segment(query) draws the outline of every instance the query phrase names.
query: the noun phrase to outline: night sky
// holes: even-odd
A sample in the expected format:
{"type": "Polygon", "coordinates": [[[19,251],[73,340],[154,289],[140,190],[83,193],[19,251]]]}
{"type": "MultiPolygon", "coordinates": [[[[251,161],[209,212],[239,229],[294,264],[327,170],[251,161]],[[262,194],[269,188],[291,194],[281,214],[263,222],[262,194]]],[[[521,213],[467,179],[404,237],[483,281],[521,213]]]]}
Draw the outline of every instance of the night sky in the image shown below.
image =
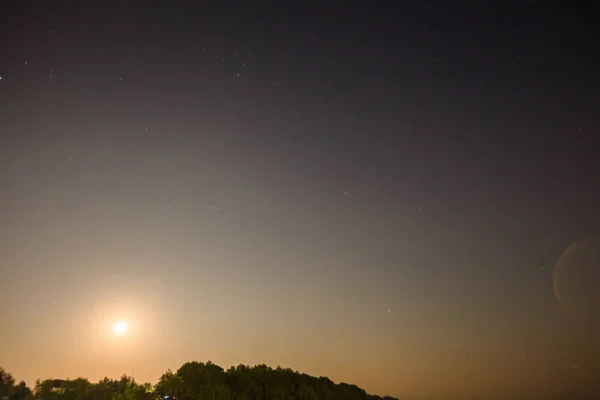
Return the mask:
{"type": "Polygon", "coordinates": [[[239,363],[277,365],[358,385],[372,393],[398,396],[590,394],[600,389],[593,379],[600,371],[600,244],[600,90],[600,52],[593,40],[595,5],[549,1],[346,1],[90,1],[22,1],[2,6],[0,34],[0,364],[18,379],[85,376],[92,380],[134,373],[137,380],[155,382],[162,372],[192,360],[211,361],[226,368],[239,363]],[[113,335],[110,326],[124,320],[130,328],[126,335],[113,335]]]}

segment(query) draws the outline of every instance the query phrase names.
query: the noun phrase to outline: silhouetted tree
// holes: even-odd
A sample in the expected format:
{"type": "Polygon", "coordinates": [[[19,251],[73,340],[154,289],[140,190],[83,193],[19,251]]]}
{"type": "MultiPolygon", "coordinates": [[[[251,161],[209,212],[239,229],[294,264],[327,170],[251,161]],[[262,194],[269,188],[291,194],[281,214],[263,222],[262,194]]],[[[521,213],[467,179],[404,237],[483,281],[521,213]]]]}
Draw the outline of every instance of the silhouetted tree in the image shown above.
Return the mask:
{"type": "Polygon", "coordinates": [[[111,380],[108,378],[104,378],[97,383],[92,386],[90,393],[92,398],[96,400],[112,400],[113,392],[111,386],[111,380]]]}
{"type": "Polygon", "coordinates": [[[11,374],[5,370],[0,366],[0,397],[9,397],[13,390],[15,381],[11,374]]]}
{"type": "Polygon", "coordinates": [[[169,369],[168,371],[161,376],[158,382],[155,387],[155,393],[159,396],[164,398],[166,396],[171,399],[175,399],[180,397],[183,386],[183,380],[179,375],[174,373],[169,369]]]}
{"type": "Polygon", "coordinates": [[[263,364],[252,366],[239,365],[225,370],[209,361],[205,363],[194,361],[185,363],[175,372],[169,370],[164,373],[154,387],[148,383],[139,384],[131,377],[124,375],[118,380],[105,378],[93,384],[84,378],[70,380],[59,380],[55,379],[37,380],[33,394],[23,381],[15,386],[12,375],[0,368],[0,394],[14,400],[155,400],[161,399],[178,400],[397,400],[391,397],[382,397],[368,394],[357,386],[345,383],[336,384],[325,377],[315,377],[285,368],[278,367],[274,369],[263,364]]]}
{"type": "Polygon", "coordinates": [[[57,397],[53,391],[54,387],[54,383],[52,379],[48,379],[41,381],[43,380],[38,379],[35,386],[34,390],[34,394],[37,399],[45,400],[46,399],[56,399],[57,397]]]}
{"type": "Polygon", "coordinates": [[[14,386],[10,396],[9,395],[9,400],[23,400],[30,399],[34,396],[31,390],[26,384],[23,380],[18,385],[14,386]]]}

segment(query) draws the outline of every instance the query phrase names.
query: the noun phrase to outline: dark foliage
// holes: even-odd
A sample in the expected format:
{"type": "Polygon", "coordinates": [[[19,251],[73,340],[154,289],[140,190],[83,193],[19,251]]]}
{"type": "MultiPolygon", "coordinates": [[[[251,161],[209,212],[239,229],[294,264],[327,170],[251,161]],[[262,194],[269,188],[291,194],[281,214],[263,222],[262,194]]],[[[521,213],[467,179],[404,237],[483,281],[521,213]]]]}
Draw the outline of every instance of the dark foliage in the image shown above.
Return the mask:
{"type": "Polygon", "coordinates": [[[37,381],[33,394],[23,381],[15,386],[12,376],[0,367],[0,397],[12,400],[135,400],[165,399],[172,400],[396,400],[391,397],[382,397],[368,394],[357,386],[345,383],[336,384],[326,377],[314,377],[281,367],[274,369],[264,365],[231,367],[227,371],[210,361],[206,363],[198,362],[187,362],[175,372],[169,370],[162,375],[154,387],[148,383],[139,384],[132,378],[124,375],[118,381],[106,378],[94,384],[83,378],[69,380],[49,379],[37,381]]]}

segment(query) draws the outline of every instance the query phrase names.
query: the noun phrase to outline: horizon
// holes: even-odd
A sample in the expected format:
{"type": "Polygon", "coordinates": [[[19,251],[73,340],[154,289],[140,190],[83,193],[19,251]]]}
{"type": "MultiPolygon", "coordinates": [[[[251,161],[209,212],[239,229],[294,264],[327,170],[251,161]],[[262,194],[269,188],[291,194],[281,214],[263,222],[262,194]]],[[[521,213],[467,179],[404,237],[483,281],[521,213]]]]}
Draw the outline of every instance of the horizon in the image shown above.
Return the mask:
{"type": "MultiPolygon", "coordinates": [[[[456,394],[451,395],[447,394],[414,395],[406,394],[383,394],[379,393],[378,396],[390,396],[400,400],[499,400],[562,400],[566,399],[573,400],[584,400],[596,398],[592,395],[572,395],[566,394],[544,395],[521,395],[497,396],[491,395],[479,396],[475,396],[456,394]]],[[[117,376],[105,376],[95,379],[91,379],[85,376],[67,377],[50,376],[43,378],[39,378],[32,382],[26,382],[30,388],[35,388],[38,381],[48,380],[46,379],[55,380],[71,381],[82,378],[87,380],[91,383],[96,383],[106,378],[116,380],[126,377],[134,380],[139,384],[149,383],[154,386],[159,382],[160,376],[153,380],[139,380],[135,378],[135,371],[131,374],[124,373],[117,376]]],[[[227,367],[221,366],[217,363],[213,363],[227,371],[231,368],[235,368],[241,366],[245,366],[251,368],[264,365],[260,363],[254,365],[238,364],[227,367]]],[[[272,366],[266,365],[266,367],[274,369],[288,369],[299,374],[303,374],[306,372],[296,370],[290,367],[282,366],[272,366]]],[[[307,374],[310,376],[318,378],[325,378],[329,379],[336,384],[346,384],[355,385],[351,382],[337,381],[325,376],[307,374]]],[[[208,360],[206,361],[187,361],[190,362],[210,363],[213,361],[208,360]]],[[[168,368],[165,372],[170,371],[177,372],[178,368],[168,368]]],[[[15,383],[23,381],[15,376],[15,383]]]]}

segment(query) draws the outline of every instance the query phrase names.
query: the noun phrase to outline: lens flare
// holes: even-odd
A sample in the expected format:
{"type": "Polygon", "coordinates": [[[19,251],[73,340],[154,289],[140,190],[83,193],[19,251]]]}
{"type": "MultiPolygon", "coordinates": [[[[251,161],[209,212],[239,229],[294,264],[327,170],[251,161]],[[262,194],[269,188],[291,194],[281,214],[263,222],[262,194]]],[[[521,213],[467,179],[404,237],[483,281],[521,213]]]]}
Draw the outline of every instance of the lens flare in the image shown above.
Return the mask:
{"type": "Polygon", "coordinates": [[[565,311],[575,317],[590,321],[597,320],[600,316],[600,277],[600,239],[586,239],[572,245],[559,257],[553,276],[553,285],[556,298],[565,311]]]}

